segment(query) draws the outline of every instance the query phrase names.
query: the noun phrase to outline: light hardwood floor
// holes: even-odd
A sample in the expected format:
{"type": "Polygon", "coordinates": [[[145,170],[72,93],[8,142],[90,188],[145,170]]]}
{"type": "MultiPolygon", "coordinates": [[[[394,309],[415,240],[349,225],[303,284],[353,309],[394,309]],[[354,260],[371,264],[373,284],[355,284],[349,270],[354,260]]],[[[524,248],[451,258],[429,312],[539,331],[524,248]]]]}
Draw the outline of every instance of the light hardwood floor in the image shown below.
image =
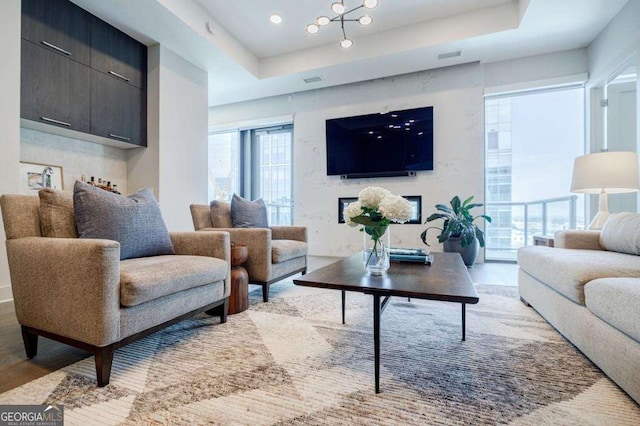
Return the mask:
{"type": "MultiPolygon", "coordinates": [[[[38,355],[30,360],[26,358],[24,350],[20,328],[16,318],[13,303],[1,303],[0,308],[0,393],[1,393],[43,376],[51,372],[90,356],[87,352],[45,338],[39,337],[38,355]]],[[[517,265],[505,263],[483,263],[468,269],[475,284],[517,285],[517,265]]],[[[310,256],[309,261],[309,269],[314,270],[338,260],[340,258],[310,256]]],[[[261,298],[260,287],[250,286],[251,296],[261,298]]]]}

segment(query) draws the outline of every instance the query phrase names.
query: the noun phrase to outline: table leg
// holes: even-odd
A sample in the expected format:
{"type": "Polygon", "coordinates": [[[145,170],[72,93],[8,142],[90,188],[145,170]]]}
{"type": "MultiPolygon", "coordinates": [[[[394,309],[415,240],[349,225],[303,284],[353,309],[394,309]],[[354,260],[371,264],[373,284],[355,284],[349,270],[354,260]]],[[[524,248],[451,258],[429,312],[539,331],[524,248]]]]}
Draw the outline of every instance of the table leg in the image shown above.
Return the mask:
{"type": "Polygon", "coordinates": [[[342,324],[345,324],[345,315],[346,297],[346,291],[342,290],[342,324]]]}
{"type": "Polygon", "coordinates": [[[466,304],[462,302],[462,341],[465,341],[466,335],[466,304]]]}
{"type": "Polygon", "coordinates": [[[373,297],[374,330],[374,347],[375,369],[375,394],[380,393],[379,383],[380,367],[380,328],[381,312],[380,295],[374,294],[373,297]]]}

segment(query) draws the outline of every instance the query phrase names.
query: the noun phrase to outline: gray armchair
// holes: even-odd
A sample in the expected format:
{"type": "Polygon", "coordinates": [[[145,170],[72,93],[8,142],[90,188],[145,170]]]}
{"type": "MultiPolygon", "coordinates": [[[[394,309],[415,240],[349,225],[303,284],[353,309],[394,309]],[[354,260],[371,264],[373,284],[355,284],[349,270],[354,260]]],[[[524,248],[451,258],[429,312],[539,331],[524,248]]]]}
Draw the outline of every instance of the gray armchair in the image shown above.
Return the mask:
{"type": "MultiPolygon", "coordinates": [[[[100,387],[109,383],[112,361],[116,349],[194,314],[202,312],[220,316],[221,322],[226,322],[230,282],[230,249],[229,234],[224,232],[198,233],[192,232],[170,233],[176,255],[170,255],[120,260],[120,244],[114,241],[95,239],[80,239],[71,235],[58,238],[45,238],[41,229],[42,206],[38,197],[17,195],[2,195],[0,202],[7,239],[6,243],[16,315],[21,327],[26,353],[29,358],[36,357],[38,336],[44,336],[79,348],[95,354],[97,381],[100,387]]],[[[60,208],[73,209],[72,194],[56,191],[65,205],[60,208]]],[[[72,227],[65,229],[75,232],[72,212],[70,218],[72,227]]]]}
{"type": "Polygon", "coordinates": [[[230,208],[223,217],[217,216],[215,227],[210,207],[206,205],[190,205],[195,231],[224,231],[230,233],[230,240],[236,244],[249,246],[249,257],[244,266],[249,276],[249,283],[262,286],[263,301],[268,302],[270,285],[287,277],[300,273],[305,274],[307,270],[307,227],[293,226],[272,226],[268,228],[233,228],[231,223],[230,208]]]}

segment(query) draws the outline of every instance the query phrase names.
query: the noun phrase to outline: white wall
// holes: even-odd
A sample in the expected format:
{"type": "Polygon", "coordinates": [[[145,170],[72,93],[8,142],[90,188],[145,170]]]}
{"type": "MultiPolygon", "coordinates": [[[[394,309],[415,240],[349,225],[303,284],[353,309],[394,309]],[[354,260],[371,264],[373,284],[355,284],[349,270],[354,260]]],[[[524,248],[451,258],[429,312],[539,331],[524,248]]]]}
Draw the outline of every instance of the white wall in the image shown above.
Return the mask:
{"type": "Polygon", "coordinates": [[[640,51],[640,1],[630,0],[590,45],[588,49],[590,84],[597,84],[605,78],[609,76],[620,66],[630,58],[635,59],[640,51]]]}
{"type": "MultiPolygon", "coordinates": [[[[399,195],[422,195],[424,216],[434,211],[434,204],[448,201],[455,195],[466,196],[475,195],[478,202],[483,202],[484,163],[483,112],[483,73],[480,65],[467,65],[382,79],[215,108],[210,109],[212,124],[216,125],[225,121],[254,119],[267,116],[294,113],[294,224],[309,227],[310,254],[340,256],[351,254],[362,249],[362,234],[357,230],[338,223],[338,197],[355,197],[360,190],[369,185],[382,186],[399,195]],[[434,106],[434,171],[419,172],[417,177],[343,180],[336,176],[326,176],[325,119],[365,114],[388,110],[399,110],[423,106],[434,106]]],[[[424,225],[393,225],[392,230],[392,245],[422,247],[419,237],[424,225]]],[[[434,249],[438,249],[434,231],[431,235],[434,249]]]]}
{"type": "MultiPolygon", "coordinates": [[[[0,66],[0,129],[2,129],[0,141],[0,194],[17,192],[19,185],[20,127],[20,46],[21,0],[3,0],[0,4],[0,52],[2,52],[2,62],[0,66]]],[[[0,217],[0,301],[11,299],[10,282],[6,252],[4,228],[0,217]]]]}
{"type": "MultiPolygon", "coordinates": [[[[416,73],[323,89],[209,108],[209,125],[218,129],[226,127],[231,128],[238,122],[294,114],[294,223],[309,227],[310,253],[316,255],[348,255],[361,249],[361,234],[356,230],[337,223],[338,197],[355,197],[361,189],[369,185],[382,186],[399,195],[421,195],[423,199],[423,219],[432,214],[435,203],[447,203],[454,195],[467,196],[474,195],[477,202],[484,202],[484,109],[483,96],[485,87],[561,78],[586,72],[587,65],[586,50],[580,49],[570,51],[484,65],[466,65],[416,73]],[[326,177],[325,142],[325,119],[363,114],[387,110],[396,110],[434,105],[434,148],[435,164],[433,172],[419,172],[417,177],[348,180],[343,182],[337,177],[326,177]]],[[[392,245],[421,247],[423,243],[418,238],[425,225],[393,225],[392,230],[392,245]]],[[[431,232],[430,241],[434,250],[442,250],[435,238],[438,232],[431,232]]]]}
{"type": "Polygon", "coordinates": [[[588,68],[588,58],[587,49],[583,48],[547,54],[485,64],[485,88],[493,88],[509,86],[516,86],[526,83],[552,84],[557,80],[569,76],[574,76],[585,73],[588,68]]]}
{"type": "Polygon", "coordinates": [[[153,188],[169,230],[176,231],[187,231],[194,230],[188,206],[193,203],[207,203],[207,128],[207,104],[208,76],[207,72],[196,67],[167,48],[157,45],[149,48],[149,70],[148,79],[150,95],[148,99],[148,149],[129,153],[129,187],[131,191],[146,187],[153,188]]]}
{"type": "Polygon", "coordinates": [[[120,193],[128,194],[127,181],[127,154],[125,150],[42,132],[36,130],[21,128],[21,146],[20,157],[21,161],[61,166],[63,170],[63,189],[69,191],[73,190],[73,186],[76,180],[80,180],[83,173],[89,180],[93,175],[97,181],[98,177],[117,185],[120,193]]]}
{"type": "MultiPolygon", "coordinates": [[[[587,96],[587,101],[589,106],[588,123],[588,146],[591,152],[597,152],[603,147],[602,130],[603,111],[599,104],[601,90],[597,87],[603,85],[612,77],[633,63],[640,69],[640,1],[630,0],[620,11],[591,44],[588,49],[589,67],[589,77],[587,96]]],[[[623,195],[611,195],[610,207],[633,211],[632,204],[624,201],[619,206],[616,199],[627,197],[623,195]]],[[[597,212],[598,195],[591,195],[590,206],[591,217],[597,212]]],[[[640,129],[640,96],[636,96],[636,129],[640,129]]],[[[640,151],[640,132],[636,132],[636,151],[640,151]]],[[[636,79],[636,93],[640,93],[640,79],[636,79]]],[[[635,210],[640,212],[640,204],[635,210]]]]}

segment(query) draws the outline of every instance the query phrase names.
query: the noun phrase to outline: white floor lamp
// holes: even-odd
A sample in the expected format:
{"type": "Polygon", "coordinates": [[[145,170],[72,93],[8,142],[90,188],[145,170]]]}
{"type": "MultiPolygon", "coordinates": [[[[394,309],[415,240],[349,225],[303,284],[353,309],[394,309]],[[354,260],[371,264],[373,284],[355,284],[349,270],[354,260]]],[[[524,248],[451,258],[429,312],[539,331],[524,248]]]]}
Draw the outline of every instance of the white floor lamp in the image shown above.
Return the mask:
{"type": "Polygon", "coordinates": [[[589,229],[601,229],[609,216],[607,194],[633,192],[640,190],[640,183],[638,167],[638,158],[636,152],[602,152],[576,157],[574,165],[571,192],[578,193],[600,194],[599,199],[599,211],[589,226],[589,229]]]}

